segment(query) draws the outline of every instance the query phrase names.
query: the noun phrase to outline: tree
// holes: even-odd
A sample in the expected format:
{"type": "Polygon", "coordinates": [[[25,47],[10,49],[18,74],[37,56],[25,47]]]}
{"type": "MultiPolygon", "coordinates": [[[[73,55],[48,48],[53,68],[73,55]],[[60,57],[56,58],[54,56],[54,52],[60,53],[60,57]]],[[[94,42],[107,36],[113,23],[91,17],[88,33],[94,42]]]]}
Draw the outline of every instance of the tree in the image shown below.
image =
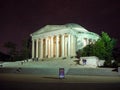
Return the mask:
{"type": "Polygon", "coordinates": [[[115,60],[114,64],[113,62],[113,67],[120,67],[120,48],[118,47],[117,47],[113,49],[113,56],[115,60]]]}
{"type": "Polygon", "coordinates": [[[24,39],[23,42],[22,46],[23,46],[22,50],[21,51],[21,55],[22,59],[26,59],[31,58],[31,38],[27,38],[29,39],[24,39]]]}
{"type": "Polygon", "coordinates": [[[116,40],[114,38],[110,38],[110,37],[107,33],[103,32],[102,33],[101,42],[105,43],[104,44],[105,49],[106,53],[105,54],[105,58],[104,59],[108,60],[112,60],[113,58],[113,57],[112,53],[116,43],[116,40]]]}
{"type": "Polygon", "coordinates": [[[110,37],[107,33],[103,32],[102,31],[100,39],[97,40],[95,44],[92,44],[88,45],[84,48],[83,49],[82,51],[81,49],[81,56],[96,56],[100,58],[101,59],[103,59],[110,63],[113,58],[113,57],[112,53],[116,43],[116,40],[112,38],[110,38],[110,37]]]}
{"type": "Polygon", "coordinates": [[[11,57],[12,55],[13,60],[14,58],[15,57],[17,53],[16,48],[16,44],[12,42],[7,42],[4,44],[4,48],[5,46],[8,50],[8,53],[11,57]]]}
{"type": "Polygon", "coordinates": [[[75,60],[76,64],[80,64],[80,54],[81,56],[80,52],[81,53],[79,49],[76,53],[77,54],[76,58],[79,60],[75,60]]]}
{"type": "Polygon", "coordinates": [[[93,54],[93,44],[91,45],[87,45],[84,49],[80,50],[79,49],[79,53],[82,55],[80,56],[92,56],[93,54]]]}

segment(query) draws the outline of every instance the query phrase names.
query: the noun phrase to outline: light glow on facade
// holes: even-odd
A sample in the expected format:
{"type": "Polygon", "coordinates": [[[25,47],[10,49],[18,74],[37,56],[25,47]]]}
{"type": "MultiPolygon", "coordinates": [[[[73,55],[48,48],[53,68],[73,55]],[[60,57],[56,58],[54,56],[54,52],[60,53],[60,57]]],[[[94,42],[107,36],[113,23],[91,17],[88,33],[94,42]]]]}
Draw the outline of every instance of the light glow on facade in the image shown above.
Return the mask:
{"type": "Polygon", "coordinates": [[[37,58],[41,59],[46,58],[56,58],[63,57],[61,58],[68,57],[72,57],[76,56],[76,52],[78,49],[82,49],[84,47],[89,44],[94,43],[99,39],[99,35],[96,34],[92,32],[90,32],[81,26],[77,24],[73,23],[68,23],[70,24],[60,25],[47,25],[35,32],[31,34],[32,40],[32,58],[37,58]]]}

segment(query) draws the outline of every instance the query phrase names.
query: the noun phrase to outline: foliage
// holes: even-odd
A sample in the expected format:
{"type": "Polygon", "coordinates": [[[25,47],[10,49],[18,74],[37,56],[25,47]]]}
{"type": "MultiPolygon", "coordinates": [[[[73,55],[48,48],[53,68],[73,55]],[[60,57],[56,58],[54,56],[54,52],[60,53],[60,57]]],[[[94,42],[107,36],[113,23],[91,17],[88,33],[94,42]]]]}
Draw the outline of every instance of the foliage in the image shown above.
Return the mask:
{"type": "Polygon", "coordinates": [[[5,46],[8,50],[8,54],[12,57],[11,60],[14,61],[26,59],[31,58],[31,38],[27,38],[29,39],[24,39],[23,42],[22,47],[24,48],[20,49],[22,50],[18,52],[16,49],[16,45],[17,46],[15,43],[11,42],[7,42],[4,44],[4,48],[5,46]]]}
{"type": "Polygon", "coordinates": [[[5,46],[8,50],[8,54],[12,57],[13,60],[15,58],[17,54],[16,47],[17,45],[15,43],[11,42],[7,42],[4,44],[4,48],[5,46]]]}
{"type": "Polygon", "coordinates": [[[103,32],[102,33],[100,39],[97,40],[95,44],[91,44],[86,46],[86,47],[79,51],[81,52],[81,56],[96,56],[100,58],[101,59],[107,60],[106,61],[107,64],[111,64],[111,60],[113,59],[113,54],[112,53],[116,43],[116,40],[112,38],[110,38],[110,37],[107,33],[103,32]]]}
{"type": "Polygon", "coordinates": [[[78,55],[75,57],[79,59],[81,54],[81,51],[79,50],[75,53],[78,55]]]}
{"type": "Polygon", "coordinates": [[[11,56],[6,54],[2,52],[0,52],[0,61],[10,61],[11,57],[11,56]]]}
{"type": "Polygon", "coordinates": [[[91,56],[92,54],[93,49],[92,51],[93,47],[92,45],[87,45],[84,49],[80,50],[79,51],[82,57],[83,56],[91,56]]]}
{"type": "Polygon", "coordinates": [[[113,51],[113,53],[112,53],[115,60],[119,63],[120,63],[120,48],[116,47],[118,48],[114,48],[113,51]]]}
{"type": "Polygon", "coordinates": [[[23,42],[22,46],[23,46],[22,50],[21,51],[21,57],[22,59],[26,59],[31,58],[31,38],[27,38],[29,39],[24,39],[23,42]]]}

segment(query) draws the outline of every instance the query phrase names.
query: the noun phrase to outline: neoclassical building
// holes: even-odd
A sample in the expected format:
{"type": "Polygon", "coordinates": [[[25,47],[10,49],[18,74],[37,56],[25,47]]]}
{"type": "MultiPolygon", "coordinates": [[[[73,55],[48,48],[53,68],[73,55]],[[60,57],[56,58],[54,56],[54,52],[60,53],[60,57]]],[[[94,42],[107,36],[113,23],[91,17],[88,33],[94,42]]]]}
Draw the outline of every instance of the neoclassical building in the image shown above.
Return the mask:
{"type": "Polygon", "coordinates": [[[56,58],[63,57],[61,58],[68,57],[72,57],[76,56],[76,51],[83,48],[84,47],[89,44],[94,43],[99,39],[99,35],[98,35],[95,33],[91,32],[87,30],[81,26],[77,24],[73,23],[67,23],[69,24],[61,25],[47,25],[35,32],[31,34],[32,40],[32,58],[37,58],[41,59],[48,58],[56,58]]]}

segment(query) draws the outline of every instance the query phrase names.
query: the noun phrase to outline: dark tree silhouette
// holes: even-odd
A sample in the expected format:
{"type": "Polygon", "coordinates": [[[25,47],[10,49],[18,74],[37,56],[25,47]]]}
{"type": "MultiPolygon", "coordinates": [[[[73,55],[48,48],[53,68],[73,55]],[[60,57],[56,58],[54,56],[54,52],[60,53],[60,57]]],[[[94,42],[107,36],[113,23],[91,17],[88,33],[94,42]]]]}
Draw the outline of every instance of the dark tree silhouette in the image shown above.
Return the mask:
{"type": "Polygon", "coordinates": [[[16,47],[17,45],[15,43],[11,42],[6,42],[4,45],[4,47],[8,49],[8,53],[12,58],[10,59],[15,59],[15,57],[17,54],[16,47]]]}
{"type": "Polygon", "coordinates": [[[24,39],[22,45],[21,55],[22,59],[26,59],[31,58],[31,37],[27,38],[29,39],[24,39]]]}

